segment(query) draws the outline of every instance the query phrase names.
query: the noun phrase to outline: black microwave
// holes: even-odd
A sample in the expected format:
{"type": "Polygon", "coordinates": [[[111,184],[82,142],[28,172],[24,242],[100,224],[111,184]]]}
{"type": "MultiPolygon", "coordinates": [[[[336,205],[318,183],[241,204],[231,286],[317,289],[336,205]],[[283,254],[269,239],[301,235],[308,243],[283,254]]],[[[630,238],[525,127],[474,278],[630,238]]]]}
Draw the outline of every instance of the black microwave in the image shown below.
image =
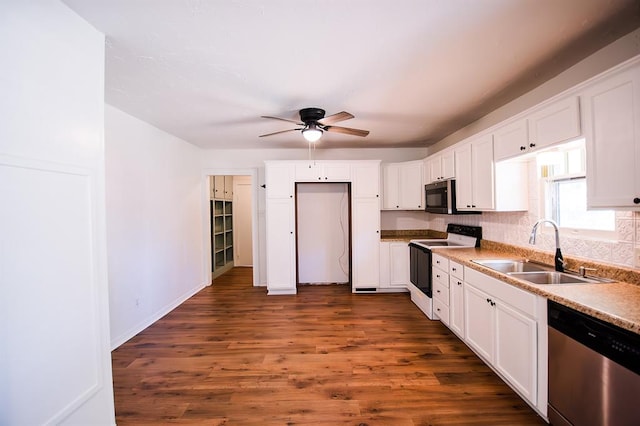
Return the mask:
{"type": "Polygon", "coordinates": [[[446,214],[478,214],[481,212],[465,211],[458,211],[456,207],[456,183],[454,179],[425,184],[425,211],[429,213],[446,214]]]}

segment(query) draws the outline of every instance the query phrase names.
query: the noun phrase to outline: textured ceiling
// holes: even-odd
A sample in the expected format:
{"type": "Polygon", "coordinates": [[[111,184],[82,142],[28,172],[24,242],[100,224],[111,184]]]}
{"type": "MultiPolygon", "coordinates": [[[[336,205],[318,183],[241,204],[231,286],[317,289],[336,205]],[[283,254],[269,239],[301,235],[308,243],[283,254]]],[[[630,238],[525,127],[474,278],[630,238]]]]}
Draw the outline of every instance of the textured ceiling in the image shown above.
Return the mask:
{"type": "Polygon", "coordinates": [[[305,143],[298,131],[259,139],[258,135],[295,127],[286,122],[259,118],[263,115],[297,118],[299,108],[322,107],[330,114],[345,110],[356,117],[339,125],[370,130],[366,138],[337,134],[324,134],[317,148],[352,147],[391,147],[428,146],[543,82],[640,25],[640,0],[225,0],[63,0],[66,4],[106,35],[106,102],[163,130],[203,148],[268,148],[299,147],[305,143]]]}

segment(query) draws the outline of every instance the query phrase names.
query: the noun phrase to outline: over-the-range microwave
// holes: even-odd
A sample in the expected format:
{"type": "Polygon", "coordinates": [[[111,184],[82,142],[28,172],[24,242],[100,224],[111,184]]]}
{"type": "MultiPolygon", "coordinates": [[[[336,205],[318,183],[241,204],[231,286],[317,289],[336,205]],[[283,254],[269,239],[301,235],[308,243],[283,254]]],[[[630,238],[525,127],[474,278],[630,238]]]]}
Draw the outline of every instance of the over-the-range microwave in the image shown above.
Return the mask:
{"type": "Polygon", "coordinates": [[[443,181],[427,184],[425,186],[425,212],[441,214],[480,214],[480,212],[468,211],[458,211],[456,207],[456,183],[454,179],[451,179],[443,181]]]}

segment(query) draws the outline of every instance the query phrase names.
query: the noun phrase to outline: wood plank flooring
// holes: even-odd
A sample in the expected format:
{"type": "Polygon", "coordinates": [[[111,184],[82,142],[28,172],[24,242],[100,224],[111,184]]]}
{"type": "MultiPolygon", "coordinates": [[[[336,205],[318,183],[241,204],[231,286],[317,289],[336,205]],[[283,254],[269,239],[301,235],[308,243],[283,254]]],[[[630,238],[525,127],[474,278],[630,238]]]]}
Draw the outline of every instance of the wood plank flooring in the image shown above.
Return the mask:
{"type": "Polygon", "coordinates": [[[428,320],[411,302],[408,294],[352,294],[348,286],[301,286],[296,296],[266,296],[266,289],[251,287],[252,268],[235,268],[112,353],[116,414],[118,425],[198,424],[204,425],[543,425],[543,420],[441,323],[428,320]]]}

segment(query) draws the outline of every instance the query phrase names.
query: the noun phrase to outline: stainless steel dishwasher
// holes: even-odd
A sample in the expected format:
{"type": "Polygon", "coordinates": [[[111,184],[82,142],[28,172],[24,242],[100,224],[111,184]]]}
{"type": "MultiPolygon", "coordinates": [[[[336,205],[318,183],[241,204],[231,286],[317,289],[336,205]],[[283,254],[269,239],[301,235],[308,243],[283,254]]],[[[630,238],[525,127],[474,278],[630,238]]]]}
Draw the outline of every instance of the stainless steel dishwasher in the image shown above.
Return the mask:
{"type": "Polygon", "coordinates": [[[604,425],[619,426],[640,424],[640,335],[636,334],[551,301],[548,301],[549,394],[548,414],[551,425],[604,425]]]}

